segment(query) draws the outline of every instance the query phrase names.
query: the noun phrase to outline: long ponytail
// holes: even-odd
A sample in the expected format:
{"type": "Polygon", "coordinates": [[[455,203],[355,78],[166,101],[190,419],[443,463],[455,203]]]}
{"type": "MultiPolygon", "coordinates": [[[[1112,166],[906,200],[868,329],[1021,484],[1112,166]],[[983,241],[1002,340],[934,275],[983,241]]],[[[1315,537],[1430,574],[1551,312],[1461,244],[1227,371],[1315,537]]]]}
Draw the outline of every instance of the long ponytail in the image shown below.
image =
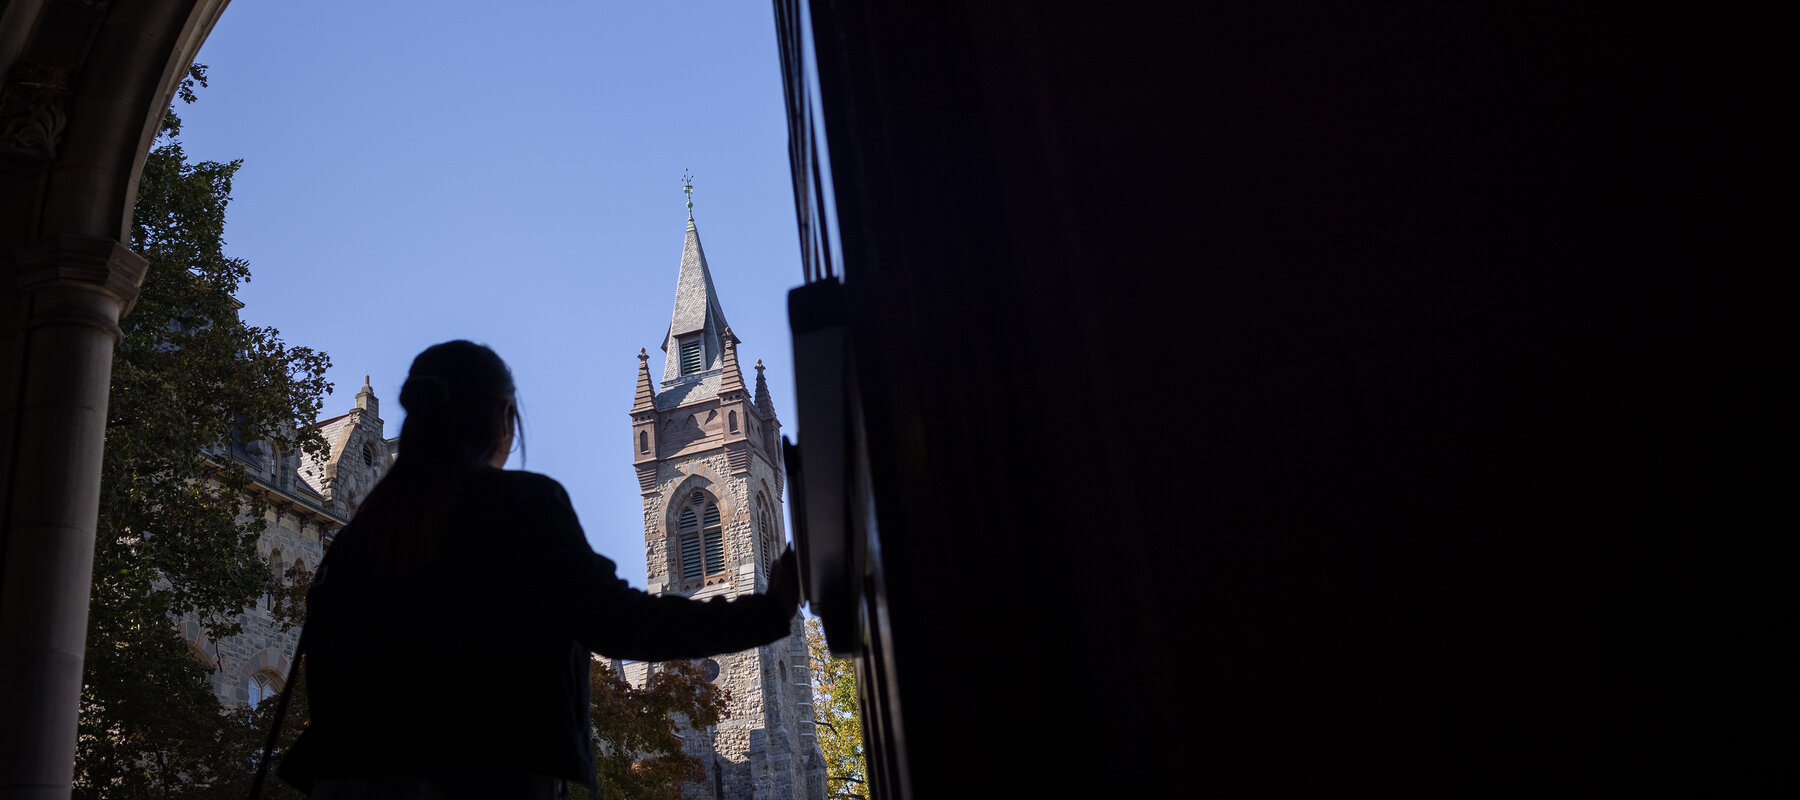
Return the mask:
{"type": "Polygon", "coordinates": [[[511,370],[490,348],[464,340],[454,340],[429,347],[414,360],[399,398],[407,413],[401,429],[398,457],[386,476],[369,493],[352,524],[372,566],[396,577],[407,575],[435,560],[440,532],[467,475],[490,459],[510,428],[521,445],[523,440],[511,370]]]}

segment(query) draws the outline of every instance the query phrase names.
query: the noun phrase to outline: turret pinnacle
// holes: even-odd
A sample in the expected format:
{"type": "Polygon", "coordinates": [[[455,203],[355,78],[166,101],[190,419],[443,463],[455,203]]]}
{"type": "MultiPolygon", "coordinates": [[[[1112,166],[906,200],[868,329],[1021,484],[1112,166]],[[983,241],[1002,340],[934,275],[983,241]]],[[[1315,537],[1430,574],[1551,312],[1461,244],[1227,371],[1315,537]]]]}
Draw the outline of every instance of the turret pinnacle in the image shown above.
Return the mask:
{"type": "Polygon", "coordinates": [[[636,413],[654,410],[654,401],[655,395],[647,364],[648,356],[644,349],[640,348],[636,391],[632,413],[636,413]]]}
{"type": "Polygon", "coordinates": [[[742,392],[745,388],[738,362],[736,347],[739,341],[731,332],[727,326],[722,332],[722,368],[723,372],[719,390],[721,395],[731,391],[742,392]]]}
{"type": "Polygon", "coordinates": [[[355,408],[378,415],[378,401],[373,392],[370,382],[370,376],[366,374],[363,385],[355,397],[355,408]]]}
{"type": "Polygon", "coordinates": [[[773,404],[764,373],[765,368],[760,358],[755,365],[756,374],[754,403],[761,416],[766,420],[775,420],[776,416],[773,404]]]}

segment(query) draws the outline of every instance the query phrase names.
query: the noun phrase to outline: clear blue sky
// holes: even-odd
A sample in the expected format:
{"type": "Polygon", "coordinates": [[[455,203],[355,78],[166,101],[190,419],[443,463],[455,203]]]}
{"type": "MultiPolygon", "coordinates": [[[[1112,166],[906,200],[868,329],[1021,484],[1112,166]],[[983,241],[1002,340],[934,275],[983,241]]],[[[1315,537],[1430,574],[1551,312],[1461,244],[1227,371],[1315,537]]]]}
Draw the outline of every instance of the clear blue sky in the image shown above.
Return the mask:
{"type": "Polygon", "coordinates": [[[695,172],[695,214],[708,260],[746,365],[763,358],[780,417],[792,435],[795,425],[785,293],[801,281],[774,26],[767,2],[382,2],[235,0],[196,59],[210,67],[211,81],[197,103],[180,108],[190,159],[243,159],[226,220],[227,253],[250,261],[253,279],[240,293],[248,323],[276,327],[287,342],[329,352],[336,389],[323,414],[342,414],[369,373],[390,437],[400,430],[398,391],[412,357],[429,344],[460,337],[487,343],[512,365],[526,418],[529,469],[554,476],[568,489],[594,548],[619,563],[620,575],[641,588],[645,582],[641,503],[631,461],[629,417],[639,347],[648,348],[658,377],[686,220],[679,180],[684,168],[695,172]]]}

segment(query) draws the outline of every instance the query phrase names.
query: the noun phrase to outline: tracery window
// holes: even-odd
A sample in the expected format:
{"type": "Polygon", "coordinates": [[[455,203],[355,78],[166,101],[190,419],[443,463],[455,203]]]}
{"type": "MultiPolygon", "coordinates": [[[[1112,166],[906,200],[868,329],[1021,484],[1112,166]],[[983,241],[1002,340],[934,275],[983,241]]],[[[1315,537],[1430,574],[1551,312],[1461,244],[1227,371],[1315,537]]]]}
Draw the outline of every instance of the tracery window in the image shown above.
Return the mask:
{"type": "Polygon", "coordinates": [[[253,709],[263,701],[275,697],[280,691],[279,678],[267,672],[259,672],[250,676],[247,681],[248,703],[253,709]]]}
{"type": "Polygon", "coordinates": [[[704,491],[694,491],[684,502],[684,506],[678,515],[677,530],[680,564],[680,580],[684,587],[702,585],[724,577],[725,565],[721,519],[718,507],[704,491]]]}

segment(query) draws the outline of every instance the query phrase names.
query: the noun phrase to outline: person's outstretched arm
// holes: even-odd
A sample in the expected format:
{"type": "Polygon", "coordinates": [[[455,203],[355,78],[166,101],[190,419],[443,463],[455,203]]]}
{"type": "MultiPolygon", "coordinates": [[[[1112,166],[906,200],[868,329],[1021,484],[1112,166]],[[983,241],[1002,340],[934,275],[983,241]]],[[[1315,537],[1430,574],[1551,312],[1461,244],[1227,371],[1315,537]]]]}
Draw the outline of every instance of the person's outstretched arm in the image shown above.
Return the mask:
{"type": "Polygon", "coordinates": [[[563,488],[553,481],[546,481],[554,490],[543,507],[550,512],[548,530],[558,569],[567,587],[561,594],[575,635],[589,650],[614,658],[650,661],[697,658],[753,648],[785,637],[798,606],[799,592],[794,553],[789,547],[776,562],[770,574],[770,594],[740,594],[734,601],[717,598],[701,602],[676,596],[652,596],[617,577],[615,563],[591,550],[563,488]]]}

